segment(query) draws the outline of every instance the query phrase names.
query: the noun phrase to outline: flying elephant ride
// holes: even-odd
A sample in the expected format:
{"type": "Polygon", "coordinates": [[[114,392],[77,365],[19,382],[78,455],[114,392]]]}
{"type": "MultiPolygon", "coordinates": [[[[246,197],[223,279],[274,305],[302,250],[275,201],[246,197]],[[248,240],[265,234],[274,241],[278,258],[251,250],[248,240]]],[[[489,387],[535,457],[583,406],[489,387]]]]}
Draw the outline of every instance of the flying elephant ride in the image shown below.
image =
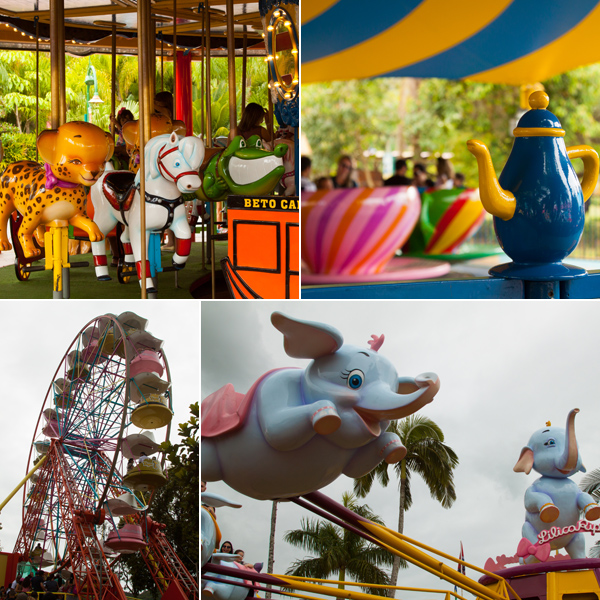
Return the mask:
{"type": "MultiPolygon", "coordinates": [[[[482,600],[563,600],[600,597],[600,559],[585,558],[584,533],[600,532],[600,510],[595,477],[578,485],[569,478],[584,469],[575,434],[575,409],[569,413],[565,427],[552,427],[550,423],[532,435],[514,467],[515,473],[537,471],[541,476],[525,491],[525,518],[520,541],[514,545],[514,556],[489,558],[483,569],[427,546],[393,530],[362,517],[318,491],[342,474],[358,479],[383,461],[393,465],[403,459],[407,452],[396,435],[386,431],[389,420],[405,417],[430,403],[440,388],[437,376],[428,372],[414,378],[399,377],[391,362],[380,353],[385,338],[374,334],[366,347],[346,345],[339,331],[325,324],[295,319],[273,312],[270,322],[283,334],[284,349],[289,356],[314,360],[304,369],[275,369],[259,377],[246,393],[239,393],[230,383],[206,397],[201,404],[201,478],[207,482],[221,480],[239,492],[259,500],[288,500],[394,553],[462,590],[459,599],[467,592],[482,600]],[[478,580],[466,574],[466,568],[477,572],[478,580]],[[550,555],[564,547],[569,555],[550,555]]],[[[202,513],[202,558],[203,588],[219,583],[231,586],[231,580],[252,580],[254,591],[263,591],[263,584],[341,598],[353,598],[354,591],[345,592],[295,576],[240,573],[221,561],[209,562],[219,529],[210,515],[202,513]]],[[[233,506],[223,498],[211,498],[206,502],[215,506],[233,506]]],[[[362,593],[364,600],[380,597],[362,593]]],[[[364,581],[351,584],[366,587],[364,581]]]]}
{"type": "MultiPolygon", "coordinates": [[[[105,164],[112,156],[114,149],[112,137],[97,126],[86,122],[75,121],[66,123],[55,130],[47,130],[40,133],[37,140],[37,146],[44,165],[31,161],[19,161],[8,166],[0,177],[0,250],[10,250],[14,245],[16,277],[25,282],[32,272],[52,268],[51,260],[52,252],[60,253],[63,266],[68,263],[67,244],[67,225],[80,229],[87,239],[100,242],[104,237],[98,226],[85,214],[86,187],[94,184],[104,172],[105,164]],[[47,257],[47,266],[36,266],[32,263],[47,257]],[[9,220],[13,246],[8,240],[9,220]]],[[[87,266],[87,263],[72,263],[70,267],[87,266]]]]}
{"type": "MultiPolygon", "coordinates": [[[[176,250],[172,260],[172,270],[183,269],[190,253],[192,237],[186,214],[182,193],[194,193],[201,185],[198,170],[204,158],[204,145],[201,139],[193,136],[181,137],[174,132],[150,138],[145,147],[145,193],[146,231],[141,233],[139,204],[141,200],[138,190],[140,175],[129,171],[107,171],[90,190],[90,201],[93,208],[94,223],[106,235],[120,222],[124,229],[121,238],[125,252],[123,268],[135,265],[141,286],[141,237],[146,235],[146,288],[151,294],[157,291],[155,280],[158,273],[164,270],[160,263],[160,234],[166,229],[171,229],[176,237],[176,250]]],[[[102,281],[110,279],[105,252],[104,243],[92,243],[97,278],[102,281]]]]}

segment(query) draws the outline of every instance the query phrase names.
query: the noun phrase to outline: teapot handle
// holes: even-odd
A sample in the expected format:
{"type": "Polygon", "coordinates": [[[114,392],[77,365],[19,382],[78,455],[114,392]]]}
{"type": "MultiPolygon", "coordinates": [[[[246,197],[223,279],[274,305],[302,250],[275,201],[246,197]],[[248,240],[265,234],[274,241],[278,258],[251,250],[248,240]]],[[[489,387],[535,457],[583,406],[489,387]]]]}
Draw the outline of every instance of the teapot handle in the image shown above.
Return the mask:
{"type": "Polygon", "coordinates": [[[592,147],[585,145],[581,145],[566,148],[569,159],[578,158],[582,158],[584,165],[584,174],[582,183],[582,187],[584,202],[588,200],[593,192],[598,182],[599,169],[600,163],[598,153],[592,147]]]}

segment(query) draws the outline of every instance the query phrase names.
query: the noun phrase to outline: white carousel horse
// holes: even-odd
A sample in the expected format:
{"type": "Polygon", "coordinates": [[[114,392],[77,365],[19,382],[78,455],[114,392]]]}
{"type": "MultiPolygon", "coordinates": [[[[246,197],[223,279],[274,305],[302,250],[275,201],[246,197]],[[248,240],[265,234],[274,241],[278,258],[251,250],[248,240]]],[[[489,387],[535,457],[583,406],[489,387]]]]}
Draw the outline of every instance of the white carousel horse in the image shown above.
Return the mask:
{"type": "MultiPolygon", "coordinates": [[[[171,229],[176,238],[176,249],[173,259],[173,267],[180,269],[184,267],[191,250],[191,232],[187,219],[183,200],[181,194],[193,192],[202,186],[198,170],[203,161],[205,151],[202,139],[192,136],[181,138],[173,133],[154,137],[145,145],[145,174],[146,254],[151,233],[171,229]]],[[[92,186],[90,196],[94,211],[93,219],[104,235],[108,234],[119,222],[125,226],[121,238],[126,252],[125,263],[136,264],[137,272],[141,282],[141,241],[139,184],[140,172],[136,175],[127,171],[108,171],[92,186]]],[[[92,243],[96,275],[99,280],[109,280],[104,241],[92,243]]],[[[150,263],[146,261],[146,287],[149,292],[155,291],[150,272],[150,263]]]]}

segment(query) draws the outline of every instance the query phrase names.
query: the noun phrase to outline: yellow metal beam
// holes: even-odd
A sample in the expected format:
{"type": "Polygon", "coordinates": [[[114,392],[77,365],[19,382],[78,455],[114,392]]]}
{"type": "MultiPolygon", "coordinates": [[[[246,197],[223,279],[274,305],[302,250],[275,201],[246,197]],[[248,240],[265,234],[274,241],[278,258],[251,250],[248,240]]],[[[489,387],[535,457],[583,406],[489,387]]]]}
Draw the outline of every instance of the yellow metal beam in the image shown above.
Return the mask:
{"type": "Polygon", "coordinates": [[[34,466],[9,495],[0,505],[0,512],[21,488],[42,465],[46,460],[48,456],[46,455],[34,466]]]}

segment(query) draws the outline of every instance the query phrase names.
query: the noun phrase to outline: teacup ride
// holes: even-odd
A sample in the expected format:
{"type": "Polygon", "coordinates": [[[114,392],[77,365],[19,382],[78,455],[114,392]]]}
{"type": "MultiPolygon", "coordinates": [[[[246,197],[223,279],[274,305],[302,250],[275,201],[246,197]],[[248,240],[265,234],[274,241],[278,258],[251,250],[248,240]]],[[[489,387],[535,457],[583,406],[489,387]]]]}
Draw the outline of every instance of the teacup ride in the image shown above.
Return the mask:
{"type": "Polygon", "coordinates": [[[419,193],[414,186],[390,187],[375,188],[346,188],[303,193],[301,214],[302,258],[303,263],[302,284],[350,283],[361,283],[425,279],[445,275],[451,269],[448,263],[412,258],[393,258],[396,251],[404,245],[418,221],[421,208],[419,193]]]}
{"type": "Polygon", "coordinates": [[[471,188],[454,188],[449,190],[442,189],[438,190],[432,189],[423,191],[421,195],[422,207],[418,222],[407,242],[402,248],[402,255],[447,260],[451,262],[486,257],[500,252],[499,248],[469,248],[467,242],[480,228],[485,218],[486,213],[479,197],[479,190],[471,188]]]}

